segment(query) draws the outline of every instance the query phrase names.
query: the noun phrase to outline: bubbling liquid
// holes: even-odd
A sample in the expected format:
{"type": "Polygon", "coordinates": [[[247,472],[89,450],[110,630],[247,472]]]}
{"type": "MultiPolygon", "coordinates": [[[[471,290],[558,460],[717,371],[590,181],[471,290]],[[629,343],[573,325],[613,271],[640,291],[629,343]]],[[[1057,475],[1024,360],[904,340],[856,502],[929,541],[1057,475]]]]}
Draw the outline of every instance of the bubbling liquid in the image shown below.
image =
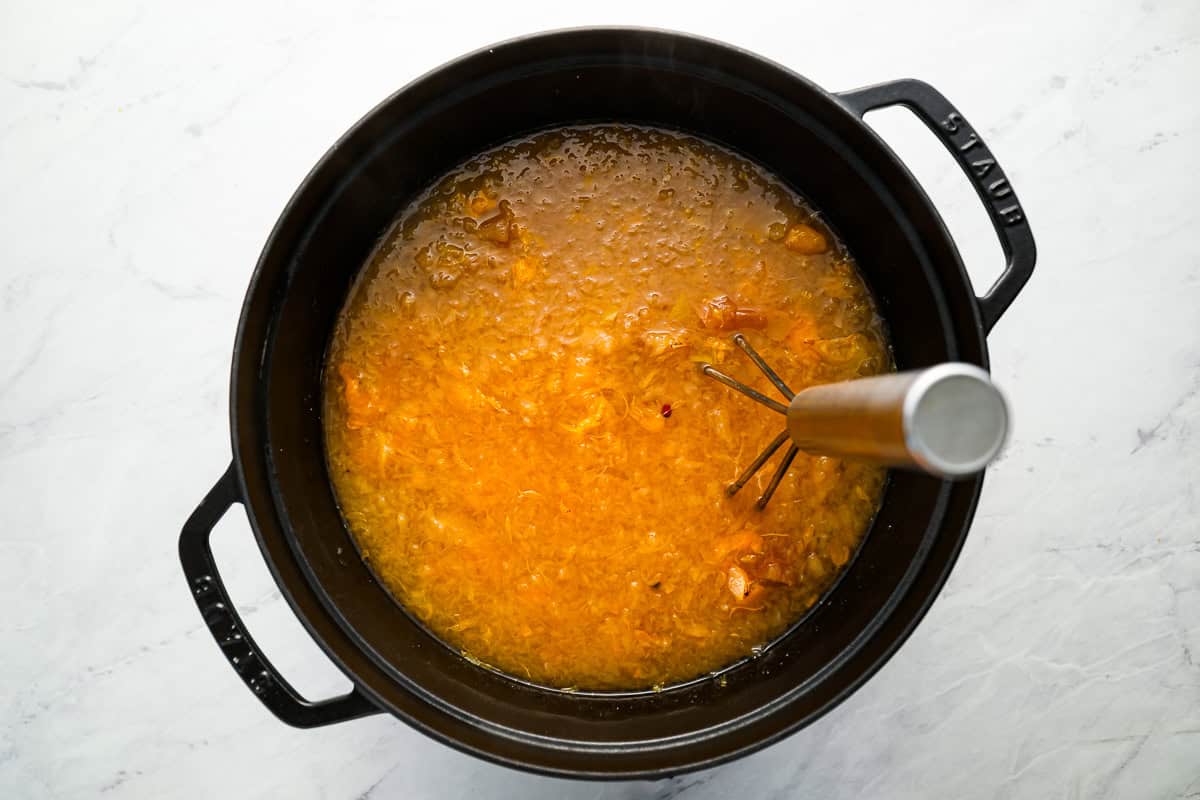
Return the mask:
{"type": "Polygon", "coordinates": [[[661,130],[605,125],[553,130],[499,146],[454,170],[404,212],[363,270],[337,323],[325,370],[324,424],[329,469],[343,515],[363,557],[398,600],[438,636],[474,660],[544,686],[632,690],[689,679],[742,658],[786,629],[820,598],[854,554],[880,503],[885,471],[871,466],[800,454],[765,511],[753,508],[773,469],[767,467],[732,499],[724,489],[783,427],[783,418],[700,375],[697,364],[707,362],[772,391],[729,341],[740,330],[794,389],[892,370],[886,331],[852,257],[803,200],[759,167],[711,143],[661,130]]]}

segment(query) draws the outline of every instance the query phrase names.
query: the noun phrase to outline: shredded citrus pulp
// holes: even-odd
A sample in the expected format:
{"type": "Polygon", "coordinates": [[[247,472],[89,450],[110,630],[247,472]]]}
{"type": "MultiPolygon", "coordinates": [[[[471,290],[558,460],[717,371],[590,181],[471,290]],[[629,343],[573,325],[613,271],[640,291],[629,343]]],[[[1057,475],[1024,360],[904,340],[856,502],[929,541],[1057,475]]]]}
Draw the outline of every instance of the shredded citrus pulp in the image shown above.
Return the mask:
{"type": "Polygon", "coordinates": [[[853,556],[880,502],[884,473],[878,467],[800,454],[766,510],[753,508],[772,471],[773,462],[732,499],[724,490],[783,426],[783,418],[699,374],[698,363],[709,362],[773,395],[773,390],[729,340],[740,330],[794,390],[892,369],[884,328],[852,258],[802,199],[758,166],[710,143],[660,130],[608,125],[555,130],[509,143],[456,168],[403,213],[362,272],[337,323],[325,370],[324,422],[329,469],[343,515],[363,557],[398,600],[442,639],[482,663],[546,686],[630,690],[685,680],[734,662],[778,635],[815,603],[853,556]]]}

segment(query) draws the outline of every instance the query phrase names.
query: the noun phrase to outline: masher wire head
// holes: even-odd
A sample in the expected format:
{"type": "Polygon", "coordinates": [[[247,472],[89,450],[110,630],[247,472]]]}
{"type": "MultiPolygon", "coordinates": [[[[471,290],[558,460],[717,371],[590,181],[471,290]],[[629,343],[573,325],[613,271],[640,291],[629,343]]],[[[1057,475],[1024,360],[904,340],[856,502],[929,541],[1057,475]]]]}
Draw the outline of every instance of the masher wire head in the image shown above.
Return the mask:
{"type": "MultiPolygon", "coordinates": [[[[704,374],[780,414],[787,416],[788,406],[763,394],[723,373],[706,363],[700,366],[704,374]]],[[[733,496],[754,476],[789,438],[786,428],[770,442],[727,489],[728,495],[733,496]]],[[[753,362],[784,397],[790,402],[795,394],[778,375],[752,347],[741,333],[733,334],[732,340],[753,362]]],[[[766,488],[755,504],[757,509],[762,510],[773,496],[799,450],[795,444],[790,444],[766,488]]]]}
{"type": "Polygon", "coordinates": [[[917,470],[942,478],[957,479],[975,475],[997,457],[1007,437],[1009,414],[1006,400],[984,369],[970,363],[946,362],[914,370],[887,373],[809,387],[795,394],[739,333],[732,340],[753,362],[789,403],[781,403],[705,364],[701,368],[704,374],[786,417],[786,430],[774,438],[727,490],[732,495],[742,488],[790,438],[791,442],[756,507],[765,508],[800,448],[809,453],[917,470]]]}

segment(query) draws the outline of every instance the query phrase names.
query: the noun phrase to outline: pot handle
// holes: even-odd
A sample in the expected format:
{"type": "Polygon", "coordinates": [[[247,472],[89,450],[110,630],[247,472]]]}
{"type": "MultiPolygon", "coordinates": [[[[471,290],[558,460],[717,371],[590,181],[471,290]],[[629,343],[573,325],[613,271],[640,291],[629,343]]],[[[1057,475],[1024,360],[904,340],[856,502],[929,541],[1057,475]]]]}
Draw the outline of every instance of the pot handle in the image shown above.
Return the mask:
{"type": "Polygon", "coordinates": [[[944,96],[930,85],[914,79],[903,79],[840,93],[839,98],[860,118],[868,111],[894,105],[903,105],[913,112],[936,135],[962,168],[987,210],[1006,257],[1005,270],[978,303],[985,332],[990,330],[1010,305],[1032,274],[1036,260],[1036,246],[1029,226],[1012,186],[991,152],[976,131],[944,96]]]}
{"type": "Polygon", "coordinates": [[[211,530],[234,503],[242,502],[232,463],[184,524],[179,542],[179,555],[192,595],[209,630],[234,669],[259,700],[283,722],[299,728],[318,727],[377,713],[381,710],[355,688],[346,695],[312,703],[297,693],[260,652],[235,609],[217,571],[210,544],[211,530]]]}

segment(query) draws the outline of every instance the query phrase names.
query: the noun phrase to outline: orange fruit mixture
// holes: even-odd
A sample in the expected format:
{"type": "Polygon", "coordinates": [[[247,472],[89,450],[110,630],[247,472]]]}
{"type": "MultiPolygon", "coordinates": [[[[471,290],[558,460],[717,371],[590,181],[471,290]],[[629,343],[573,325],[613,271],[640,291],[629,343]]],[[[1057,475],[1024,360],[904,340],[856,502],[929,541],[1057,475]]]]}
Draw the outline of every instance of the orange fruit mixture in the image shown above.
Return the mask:
{"type": "Polygon", "coordinates": [[[342,512],[363,556],[399,602],[445,641],[480,663],[546,686],[629,690],[687,680],[747,656],[788,628],[815,603],[853,556],[881,500],[883,469],[801,453],[765,511],[754,509],[775,460],[732,499],[724,489],[783,427],[783,418],[701,375],[697,364],[707,361],[774,394],[729,338],[741,331],[794,389],[893,369],[884,328],[854,262],[811,207],[760,167],[714,145],[662,130],[606,125],[554,130],[509,143],[456,168],[403,213],[362,272],[337,323],[325,370],[324,424],[329,468],[342,512]]]}

